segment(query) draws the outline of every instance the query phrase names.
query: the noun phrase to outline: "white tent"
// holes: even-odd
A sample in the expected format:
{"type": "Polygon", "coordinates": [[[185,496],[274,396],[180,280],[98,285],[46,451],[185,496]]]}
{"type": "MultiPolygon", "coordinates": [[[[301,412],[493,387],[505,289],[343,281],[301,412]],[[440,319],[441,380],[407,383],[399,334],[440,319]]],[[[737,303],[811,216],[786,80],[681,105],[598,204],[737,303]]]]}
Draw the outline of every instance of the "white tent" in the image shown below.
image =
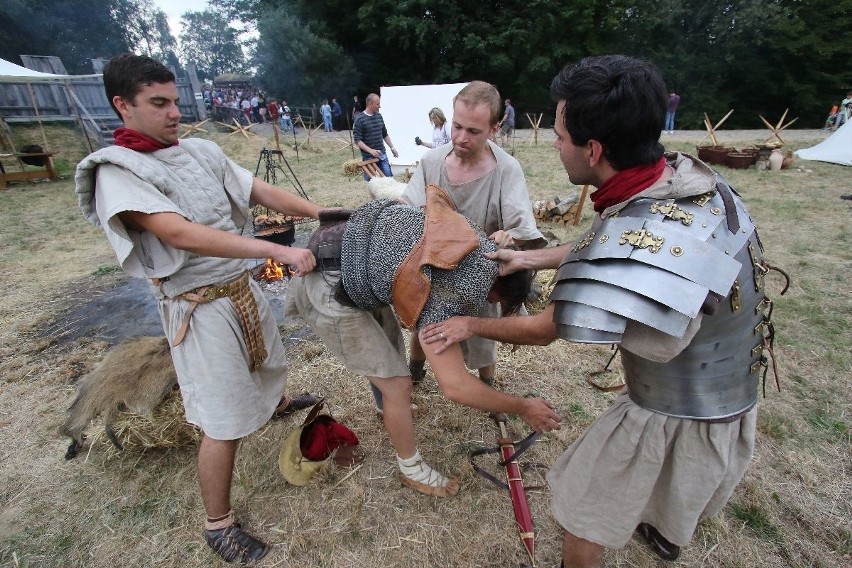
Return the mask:
{"type": "Polygon", "coordinates": [[[852,122],[848,121],[829,137],[818,144],[810,148],[797,150],[794,154],[798,157],[807,160],[811,160],[827,162],[848,166],[852,166],[852,122]]]}
{"type": "MultiPolygon", "coordinates": [[[[81,76],[61,75],[53,74],[36,71],[13,63],[0,58],[0,81],[5,82],[14,82],[19,83],[45,81],[48,80],[59,80],[74,77],[79,77],[81,76]]],[[[100,75],[84,75],[81,77],[97,77],[100,75]]]]}
{"type": "Polygon", "coordinates": [[[423,140],[431,142],[433,127],[428,117],[428,112],[434,107],[440,108],[444,113],[448,121],[452,120],[452,101],[455,96],[467,83],[401,86],[382,87],[380,92],[381,100],[381,113],[390,137],[399,153],[399,158],[389,156],[391,164],[395,166],[408,167],[419,161],[428,148],[416,145],[414,139],[418,136],[423,140]]]}

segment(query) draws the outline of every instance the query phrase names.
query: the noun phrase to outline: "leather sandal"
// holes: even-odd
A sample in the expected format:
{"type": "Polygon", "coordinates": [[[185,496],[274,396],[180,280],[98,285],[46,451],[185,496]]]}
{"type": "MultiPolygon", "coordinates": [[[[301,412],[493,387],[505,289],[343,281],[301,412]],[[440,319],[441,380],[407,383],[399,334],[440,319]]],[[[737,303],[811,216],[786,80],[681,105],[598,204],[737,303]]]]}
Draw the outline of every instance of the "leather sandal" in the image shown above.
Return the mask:
{"type": "Polygon", "coordinates": [[[403,485],[416,491],[424,494],[439,497],[449,497],[454,496],[460,491],[460,484],[457,478],[449,478],[447,486],[439,487],[432,486],[426,483],[415,481],[400,472],[399,479],[403,485]]]}
{"type": "Polygon", "coordinates": [[[205,539],[208,545],[227,562],[239,562],[243,564],[259,561],[269,552],[271,546],[243,531],[239,523],[235,523],[222,529],[214,530],[205,530],[205,539]]]}
{"type": "Polygon", "coordinates": [[[681,550],[679,546],[672,543],[663,537],[655,527],[647,523],[640,523],[636,530],[649,546],[654,553],[664,560],[673,561],[679,557],[681,550]]]}
{"type": "Polygon", "coordinates": [[[300,410],[314,406],[321,398],[307,392],[305,392],[292,398],[286,395],[280,401],[273,414],[273,418],[281,418],[300,410]]]}

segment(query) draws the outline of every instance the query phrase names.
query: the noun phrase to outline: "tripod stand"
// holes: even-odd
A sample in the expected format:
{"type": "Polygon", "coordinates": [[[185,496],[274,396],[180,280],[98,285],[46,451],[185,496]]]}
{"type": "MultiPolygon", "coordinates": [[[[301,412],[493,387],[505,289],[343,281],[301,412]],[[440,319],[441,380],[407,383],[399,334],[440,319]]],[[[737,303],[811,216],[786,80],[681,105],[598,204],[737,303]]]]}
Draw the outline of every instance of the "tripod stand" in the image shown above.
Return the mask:
{"type": "Polygon", "coordinates": [[[263,161],[265,168],[263,180],[273,185],[277,184],[277,177],[279,172],[283,175],[285,179],[291,183],[298,194],[305,199],[309,199],[306,193],[292,168],[281,150],[276,150],[263,148],[260,153],[256,168],[255,175],[257,177],[263,161]],[[282,165],[282,162],[287,167],[286,171],[282,165]]]}

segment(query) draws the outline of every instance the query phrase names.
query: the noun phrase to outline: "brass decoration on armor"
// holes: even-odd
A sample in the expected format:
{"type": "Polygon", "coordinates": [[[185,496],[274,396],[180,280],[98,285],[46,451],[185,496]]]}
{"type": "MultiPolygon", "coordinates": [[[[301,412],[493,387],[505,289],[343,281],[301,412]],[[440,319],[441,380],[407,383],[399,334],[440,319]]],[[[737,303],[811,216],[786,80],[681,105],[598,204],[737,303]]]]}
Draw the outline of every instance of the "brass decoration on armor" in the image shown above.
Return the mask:
{"type": "Polygon", "coordinates": [[[676,245],[671,247],[670,252],[673,256],[678,257],[682,256],[684,252],[683,248],[680,245],[676,245]]]}
{"type": "Polygon", "coordinates": [[[609,238],[607,234],[605,234],[600,237],[599,242],[601,244],[603,244],[608,241],[609,238]]]}
{"type": "Polygon", "coordinates": [[[694,197],[692,201],[697,205],[703,207],[706,203],[710,201],[715,194],[715,191],[711,191],[704,194],[694,197]]]}
{"type": "Polygon", "coordinates": [[[749,369],[749,375],[754,374],[758,372],[762,368],[768,368],[768,361],[766,357],[762,356],[752,364],[749,369]]]}
{"type": "Polygon", "coordinates": [[[753,243],[749,241],[748,250],[753,266],[755,290],[757,292],[762,292],[764,287],[764,277],[768,270],[761,262],[758,258],[753,243]]]}
{"type": "Polygon", "coordinates": [[[619,240],[619,244],[629,244],[636,248],[647,248],[651,253],[655,253],[659,251],[664,241],[663,237],[656,236],[644,229],[636,231],[627,230],[623,231],[619,240]]]}
{"type": "Polygon", "coordinates": [[[721,215],[722,213],[722,209],[718,207],[714,207],[710,209],[710,212],[715,215],[721,215]]]}
{"type": "Polygon", "coordinates": [[[730,298],[731,308],[733,312],[737,312],[741,309],[740,286],[738,280],[735,280],[731,291],[730,298]]]}
{"type": "Polygon", "coordinates": [[[765,336],[766,332],[770,326],[770,321],[764,320],[757,324],[754,328],[754,335],[765,336]]]}
{"type": "Polygon", "coordinates": [[[684,211],[674,203],[664,204],[654,203],[650,208],[650,213],[660,213],[666,218],[672,219],[680,222],[686,226],[691,225],[694,216],[695,215],[684,211]]]}
{"type": "Polygon", "coordinates": [[[763,344],[760,344],[751,349],[751,353],[752,357],[756,357],[760,355],[762,353],[763,349],[763,344]]]}
{"type": "Polygon", "coordinates": [[[589,246],[594,239],[596,233],[591,232],[582,239],[572,248],[572,252],[577,252],[589,246]]]}
{"type": "Polygon", "coordinates": [[[772,301],[767,297],[763,297],[763,299],[759,302],[755,308],[755,314],[759,314],[771,309],[772,305],[772,301]]]}

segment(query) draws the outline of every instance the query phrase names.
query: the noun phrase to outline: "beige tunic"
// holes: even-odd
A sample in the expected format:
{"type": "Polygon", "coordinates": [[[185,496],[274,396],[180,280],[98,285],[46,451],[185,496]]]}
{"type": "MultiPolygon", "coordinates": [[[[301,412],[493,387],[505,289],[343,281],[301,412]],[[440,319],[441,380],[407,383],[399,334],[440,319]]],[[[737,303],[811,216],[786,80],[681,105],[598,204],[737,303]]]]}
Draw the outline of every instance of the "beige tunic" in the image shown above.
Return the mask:
{"type": "MultiPolygon", "coordinates": [[[[77,168],[76,190],[85,218],[103,228],[121,266],[131,277],[167,279],[159,286],[153,288],[166,335],[171,338],[175,336],[189,303],[173,297],[197,287],[227,281],[238,275],[248,267],[247,260],[208,257],[173,248],[149,232],[128,230],[118,216],[126,210],[148,213],[174,212],[192,221],[220,230],[241,235],[249,217],[249,202],[253,177],[251,173],[235,164],[212,142],[196,139],[188,139],[173,147],[146,154],[118,147],[105,148],[85,158],[77,168]]],[[[233,303],[226,298],[197,306],[186,337],[172,352],[188,421],[201,427],[213,439],[237,439],[255,431],[268,420],[283,394],[287,367],[284,352],[273,313],[256,283],[251,285],[259,310],[268,357],[257,371],[250,373],[247,351],[233,303]]]]}
{"type": "MultiPolygon", "coordinates": [[[[499,230],[506,230],[515,240],[532,241],[532,247],[545,245],[545,241],[535,222],[524,175],[519,162],[489,140],[488,146],[497,160],[496,168],[481,178],[455,186],[448,181],[445,161],[452,149],[452,143],[426,152],[402,196],[403,200],[415,206],[425,206],[425,186],[434,183],[447,191],[459,212],[484,230],[487,236],[499,230]]],[[[468,367],[475,370],[496,362],[496,345],[495,341],[474,337],[460,344],[468,367]]],[[[479,317],[500,317],[500,307],[496,304],[486,304],[479,313],[479,317]]]]}

